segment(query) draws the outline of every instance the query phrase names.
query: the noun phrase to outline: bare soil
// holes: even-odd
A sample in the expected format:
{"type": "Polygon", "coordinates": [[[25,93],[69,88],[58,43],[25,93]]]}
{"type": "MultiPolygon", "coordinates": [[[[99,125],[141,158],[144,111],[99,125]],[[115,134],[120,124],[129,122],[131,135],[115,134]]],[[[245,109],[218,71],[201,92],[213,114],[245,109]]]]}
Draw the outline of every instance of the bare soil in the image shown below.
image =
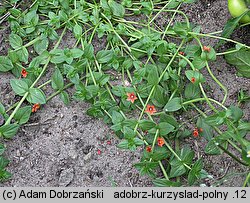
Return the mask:
{"type": "MultiPolygon", "coordinates": [[[[143,187],[148,186],[152,186],[151,179],[144,176],[140,176],[138,171],[132,165],[140,160],[140,153],[142,149],[132,152],[121,150],[116,147],[119,140],[102,120],[98,120],[88,116],[85,113],[89,105],[83,102],[72,101],[69,106],[65,106],[58,97],[55,97],[38,112],[32,116],[28,124],[23,126],[13,140],[6,142],[8,149],[6,154],[11,161],[7,169],[13,174],[12,179],[0,185],[1,186],[119,186],[139,186],[143,187]],[[100,149],[101,155],[97,154],[100,149]]],[[[247,168],[242,167],[226,155],[216,156],[207,156],[204,152],[205,141],[203,138],[194,141],[192,138],[186,140],[186,144],[191,146],[196,153],[196,157],[200,156],[204,158],[205,162],[205,169],[214,178],[205,180],[203,184],[209,186],[217,181],[219,186],[241,186],[244,180],[244,176],[240,173],[246,172],[247,168]]],[[[227,10],[227,0],[199,0],[197,3],[183,6],[183,9],[187,14],[193,24],[201,25],[203,33],[222,30],[225,23],[230,16],[227,10]]],[[[236,104],[237,100],[237,95],[240,89],[246,90],[250,95],[250,80],[245,78],[237,77],[235,68],[227,64],[221,56],[216,62],[210,65],[216,77],[228,88],[229,96],[226,105],[236,104]]],[[[18,99],[11,90],[9,83],[9,79],[13,77],[9,74],[0,74],[0,101],[9,107],[18,99]]],[[[235,32],[233,36],[234,39],[250,45],[250,28],[246,27],[235,32]]],[[[0,30],[0,55],[6,54],[7,50],[5,43],[8,37],[9,30],[6,23],[6,28],[0,30]]],[[[214,83],[209,77],[207,77],[207,84],[214,99],[221,100],[223,93],[214,83]]],[[[242,106],[245,114],[245,119],[249,121],[250,115],[250,106],[249,103],[242,106]]],[[[62,46],[71,46],[75,42],[68,36],[63,39],[62,46]]],[[[166,16],[160,16],[157,20],[157,24],[164,25],[167,21],[166,16]]],[[[218,42],[206,38],[203,42],[207,44],[214,45],[218,42]]],[[[221,50],[228,48],[232,44],[226,44],[221,50]]],[[[67,91],[72,94],[72,89],[67,91]]],[[[209,75],[205,71],[204,74],[209,75]]]]}

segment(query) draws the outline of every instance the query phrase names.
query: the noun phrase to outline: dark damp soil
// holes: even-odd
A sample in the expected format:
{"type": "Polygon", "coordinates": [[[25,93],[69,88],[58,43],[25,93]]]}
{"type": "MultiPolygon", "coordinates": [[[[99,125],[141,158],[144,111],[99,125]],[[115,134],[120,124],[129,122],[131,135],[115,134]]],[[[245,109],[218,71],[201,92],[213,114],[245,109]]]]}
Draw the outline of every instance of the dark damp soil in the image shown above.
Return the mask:
{"type": "MultiPolygon", "coordinates": [[[[55,97],[37,113],[32,116],[28,124],[24,125],[12,141],[7,142],[8,148],[6,155],[10,158],[11,162],[7,168],[13,175],[12,179],[0,185],[1,186],[119,186],[152,186],[151,178],[140,176],[138,171],[132,165],[140,160],[140,149],[135,152],[131,152],[118,149],[116,146],[119,140],[102,120],[95,119],[86,115],[85,112],[88,107],[87,103],[72,101],[69,106],[65,106],[58,97],[55,97]],[[97,154],[100,149],[101,155],[97,154]]],[[[244,179],[244,173],[248,170],[241,166],[226,155],[216,156],[207,156],[204,152],[204,147],[206,142],[203,138],[196,140],[190,138],[186,140],[185,144],[190,145],[196,153],[196,157],[203,157],[204,161],[204,167],[211,177],[203,182],[204,186],[242,186],[244,179]]],[[[199,0],[197,3],[183,6],[182,10],[184,10],[194,24],[201,25],[201,29],[203,33],[222,30],[225,23],[230,17],[226,7],[227,0],[199,0]]],[[[216,62],[211,64],[212,70],[217,78],[228,88],[229,94],[229,98],[226,104],[228,106],[237,102],[237,95],[240,90],[246,90],[250,95],[250,80],[239,77],[237,77],[235,68],[227,64],[221,56],[216,62]]],[[[9,107],[17,98],[11,90],[9,83],[9,79],[13,77],[9,74],[0,74],[0,101],[9,107]]],[[[8,48],[5,43],[8,38],[9,30],[8,25],[6,22],[0,30],[0,55],[6,54],[8,48]]],[[[207,85],[210,89],[210,93],[216,100],[222,100],[222,92],[208,76],[208,73],[204,72],[207,77],[207,85]]],[[[250,45],[250,33],[248,28],[240,29],[234,33],[233,38],[250,45]]],[[[242,106],[244,111],[246,120],[250,120],[250,105],[249,103],[242,106]]],[[[69,34],[63,41],[62,46],[72,46],[74,41],[69,34]]],[[[160,16],[156,21],[158,25],[163,26],[167,21],[166,16],[160,16]]],[[[217,41],[206,38],[203,42],[212,45],[216,45],[217,41]]],[[[222,50],[231,46],[230,43],[221,48],[222,50]]],[[[72,89],[67,91],[71,93],[72,89]]]]}

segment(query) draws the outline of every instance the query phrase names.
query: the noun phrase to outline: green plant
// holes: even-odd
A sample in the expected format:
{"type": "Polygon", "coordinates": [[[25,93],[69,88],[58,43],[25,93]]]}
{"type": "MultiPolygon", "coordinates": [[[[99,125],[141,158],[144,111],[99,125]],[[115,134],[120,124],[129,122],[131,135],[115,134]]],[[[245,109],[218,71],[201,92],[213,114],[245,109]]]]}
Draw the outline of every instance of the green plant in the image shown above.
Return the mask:
{"type": "MultiPolygon", "coordinates": [[[[124,0],[119,3],[112,0],[102,0],[98,2],[92,2],[81,0],[59,0],[43,1],[35,0],[32,5],[23,12],[17,9],[10,14],[9,21],[11,32],[9,39],[10,48],[6,57],[1,55],[0,72],[12,72],[17,78],[9,81],[14,93],[22,98],[7,110],[1,103],[0,113],[6,121],[0,128],[0,136],[5,139],[11,139],[17,132],[20,126],[28,121],[30,116],[37,111],[53,97],[59,95],[66,105],[70,102],[70,98],[66,91],[67,87],[74,86],[74,99],[86,101],[92,104],[88,110],[87,114],[104,120],[122,141],[117,146],[122,149],[136,150],[139,145],[144,149],[140,162],[134,165],[143,174],[149,175],[156,186],[183,186],[197,184],[209,174],[203,169],[202,159],[195,160],[195,154],[185,143],[185,138],[191,136],[195,138],[202,136],[207,140],[206,153],[212,155],[219,155],[224,152],[241,164],[249,168],[250,162],[249,156],[250,150],[246,135],[250,130],[248,122],[242,119],[243,113],[239,107],[235,106],[226,107],[227,89],[215,76],[210,68],[209,63],[225,53],[216,53],[215,49],[208,45],[203,45],[200,38],[207,37],[233,42],[244,50],[250,49],[247,45],[231,40],[224,36],[219,37],[212,33],[202,34],[199,27],[190,23],[188,17],[180,9],[182,4],[195,2],[193,0],[145,1],[136,1],[124,0]],[[206,69],[213,80],[224,93],[222,101],[218,101],[208,96],[203,88],[206,80],[200,70],[206,69]],[[188,128],[185,122],[178,121],[175,116],[191,109],[197,110],[199,116],[187,121],[193,124],[193,129],[188,128]],[[155,20],[163,12],[171,15],[170,20],[164,29],[155,24],[155,20]],[[73,47],[59,47],[63,38],[68,33],[72,33],[76,39],[73,47]],[[105,48],[96,52],[92,42],[95,36],[106,41],[105,48]],[[120,84],[114,86],[111,81],[110,70],[118,72],[123,76],[120,84]],[[212,112],[209,116],[196,105],[196,103],[206,103],[212,112]],[[42,84],[38,81],[48,73],[50,67],[54,72],[47,81],[42,84]],[[42,88],[50,84],[55,92],[51,95],[46,95],[42,88]],[[132,15],[144,17],[143,21],[132,21],[125,18],[132,15]],[[229,149],[229,145],[240,153],[241,157],[234,154],[229,149]],[[182,16],[184,20],[179,22],[174,21],[177,14],[182,16]],[[162,171],[162,175],[156,172],[157,167],[162,171]],[[222,125],[227,127],[225,131],[220,130],[222,125]],[[170,41],[174,38],[176,43],[170,41]],[[135,114],[139,111],[139,117],[135,114]]],[[[0,145],[0,170],[0,180],[8,179],[10,175],[5,169],[8,163],[4,157],[5,145],[0,145]]]]}
{"type": "Polygon", "coordinates": [[[245,15],[240,21],[243,23],[249,23],[250,21],[249,11],[248,7],[250,2],[247,0],[228,0],[228,7],[229,11],[232,16],[233,17],[237,17],[243,14],[245,14],[245,15]]]}

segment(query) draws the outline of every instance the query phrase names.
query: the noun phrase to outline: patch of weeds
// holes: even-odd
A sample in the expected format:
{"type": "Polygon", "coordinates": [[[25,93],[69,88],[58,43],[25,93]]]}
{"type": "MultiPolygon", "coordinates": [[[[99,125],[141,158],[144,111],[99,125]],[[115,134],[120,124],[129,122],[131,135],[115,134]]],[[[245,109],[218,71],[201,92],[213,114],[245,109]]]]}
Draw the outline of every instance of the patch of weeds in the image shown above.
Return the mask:
{"type": "MultiPolygon", "coordinates": [[[[142,175],[149,175],[156,186],[187,186],[196,185],[209,175],[204,171],[202,158],[196,160],[194,151],[185,145],[185,138],[192,136],[195,140],[202,135],[207,141],[205,152],[211,155],[227,154],[240,164],[249,167],[250,163],[250,142],[246,139],[246,135],[250,130],[249,122],[242,120],[243,112],[239,107],[231,105],[227,108],[224,104],[228,95],[226,87],[217,79],[210,68],[209,63],[216,60],[219,55],[226,55],[229,63],[235,65],[241,70],[241,74],[245,75],[247,64],[237,63],[243,60],[248,60],[246,56],[249,52],[249,46],[232,40],[224,36],[220,37],[213,33],[202,34],[199,26],[191,24],[186,14],[179,10],[182,4],[195,2],[194,0],[144,1],[134,1],[124,0],[119,3],[112,0],[102,0],[98,2],[79,0],[35,0],[27,10],[16,9],[11,11],[8,20],[11,30],[9,37],[10,48],[6,56],[0,56],[0,72],[12,72],[16,79],[10,79],[10,84],[15,94],[21,97],[20,101],[7,109],[0,103],[0,113],[4,120],[3,124],[0,128],[0,136],[4,139],[10,139],[17,133],[20,126],[28,122],[31,115],[39,111],[49,100],[58,95],[66,105],[70,103],[70,96],[65,90],[73,85],[75,90],[73,98],[89,102],[92,106],[87,110],[87,114],[104,120],[121,140],[117,147],[128,150],[135,151],[139,146],[144,148],[141,157],[141,161],[135,165],[142,175]],[[225,92],[221,102],[207,96],[204,86],[206,79],[200,71],[206,68],[213,81],[225,92]],[[213,38],[236,43],[236,50],[218,54],[214,48],[199,41],[203,37],[213,38]],[[178,121],[175,117],[190,109],[200,114],[189,121],[195,129],[187,128],[187,123],[178,121]],[[163,31],[154,22],[162,12],[166,12],[173,15],[163,31]],[[75,38],[75,46],[59,48],[62,40],[66,33],[72,33],[75,38]],[[98,37],[100,41],[106,42],[103,49],[96,51],[93,45],[93,37],[98,37]],[[49,80],[38,86],[39,81],[48,71],[51,67],[54,73],[49,80]],[[114,76],[109,71],[115,72],[121,75],[122,81],[116,85],[111,84],[114,76]],[[206,111],[202,111],[197,104],[207,103],[212,113],[208,116],[206,111]],[[55,93],[49,95],[45,95],[44,88],[50,84],[55,93]],[[128,20],[128,16],[143,17],[143,21],[128,20]],[[229,150],[229,144],[241,154],[241,158],[229,150]],[[183,15],[183,21],[178,22],[174,21],[176,15],[183,15]],[[221,131],[221,126],[227,126],[226,131],[221,131]],[[238,57],[230,57],[230,54],[238,54],[238,57]],[[158,169],[162,170],[162,175],[157,174],[158,169]]],[[[7,180],[11,174],[5,170],[9,162],[4,156],[5,146],[0,144],[0,180],[7,180]]],[[[249,174],[244,184],[248,185],[249,174]]]]}

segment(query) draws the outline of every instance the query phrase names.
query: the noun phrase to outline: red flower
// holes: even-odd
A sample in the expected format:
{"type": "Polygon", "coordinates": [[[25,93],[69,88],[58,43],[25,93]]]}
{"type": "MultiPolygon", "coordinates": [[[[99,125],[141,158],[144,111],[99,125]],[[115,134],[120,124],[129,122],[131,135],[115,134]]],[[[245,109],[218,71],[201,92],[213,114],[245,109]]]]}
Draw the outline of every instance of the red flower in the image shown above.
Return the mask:
{"type": "Polygon", "coordinates": [[[192,83],[195,83],[196,79],[195,77],[192,77],[191,80],[192,83]]]}
{"type": "Polygon", "coordinates": [[[109,139],[107,142],[108,145],[111,145],[111,141],[109,139]]]}
{"type": "Polygon", "coordinates": [[[198,130],[201,132],[203,132],[203,129],[201,128],[198,130]]]}
{"type": "Polygon", "coordinates": [[[164,139],[160,137],[159,136],[157,140],[158,146],[162,147],[164,144],[164,139]]]}
{"type": "Polygon", "coordinates": [[[34,113],[38,111],[37,110],[40,108],[40,104],[38,103],[36,104],[34,104],[32,108],[32,112],[34,113]]]}
{"type": "Polygon", "coordinates": [[[26,69],[23,68],[21,72],[21,76],[24,78],[26,78],[28,74],[28,71],[27,73],[26,69]]]}
{"type": "Polygon", "coordinates": [[[98,156],[99,155],[101,155],[101,150],[99,148],[97,151],[98,156]]]}
{"type": "Polygon", "coordinates": [[[206,46],[203,46],[203,51],[210,52],[211,48],[206,46]]]}
{"type": "Polygon", "coordinates": [[[131,92],[133,93],[127,93],[127,101],[131,101],[133,104],[134,102],[137,98],[135,94],[136,93],[131,92]]]}
{"type": "Polygon", "coordinates": [[[195,128],[193,132],[193,135],[196,139],[199,135],[199,132],[197,128],[195,128]]]}
{"type": "Polygon", "coordinates": [[[146,149],[146,151],[150,153],[152,150],[151,146],[147,146],[146,149]]]}
{"type": "Polygon", "coordinates": [[[145,112],[150,114],[151,115],[152,115],[157,112],[154,106],[152,105],[147,105],[147,107],[145,111],[145,112]]]}
{"type": "Polygon", "coordinates": [[[184,56],[186,54],[184,52],[180,51],[179,54],[184,56]]]}

